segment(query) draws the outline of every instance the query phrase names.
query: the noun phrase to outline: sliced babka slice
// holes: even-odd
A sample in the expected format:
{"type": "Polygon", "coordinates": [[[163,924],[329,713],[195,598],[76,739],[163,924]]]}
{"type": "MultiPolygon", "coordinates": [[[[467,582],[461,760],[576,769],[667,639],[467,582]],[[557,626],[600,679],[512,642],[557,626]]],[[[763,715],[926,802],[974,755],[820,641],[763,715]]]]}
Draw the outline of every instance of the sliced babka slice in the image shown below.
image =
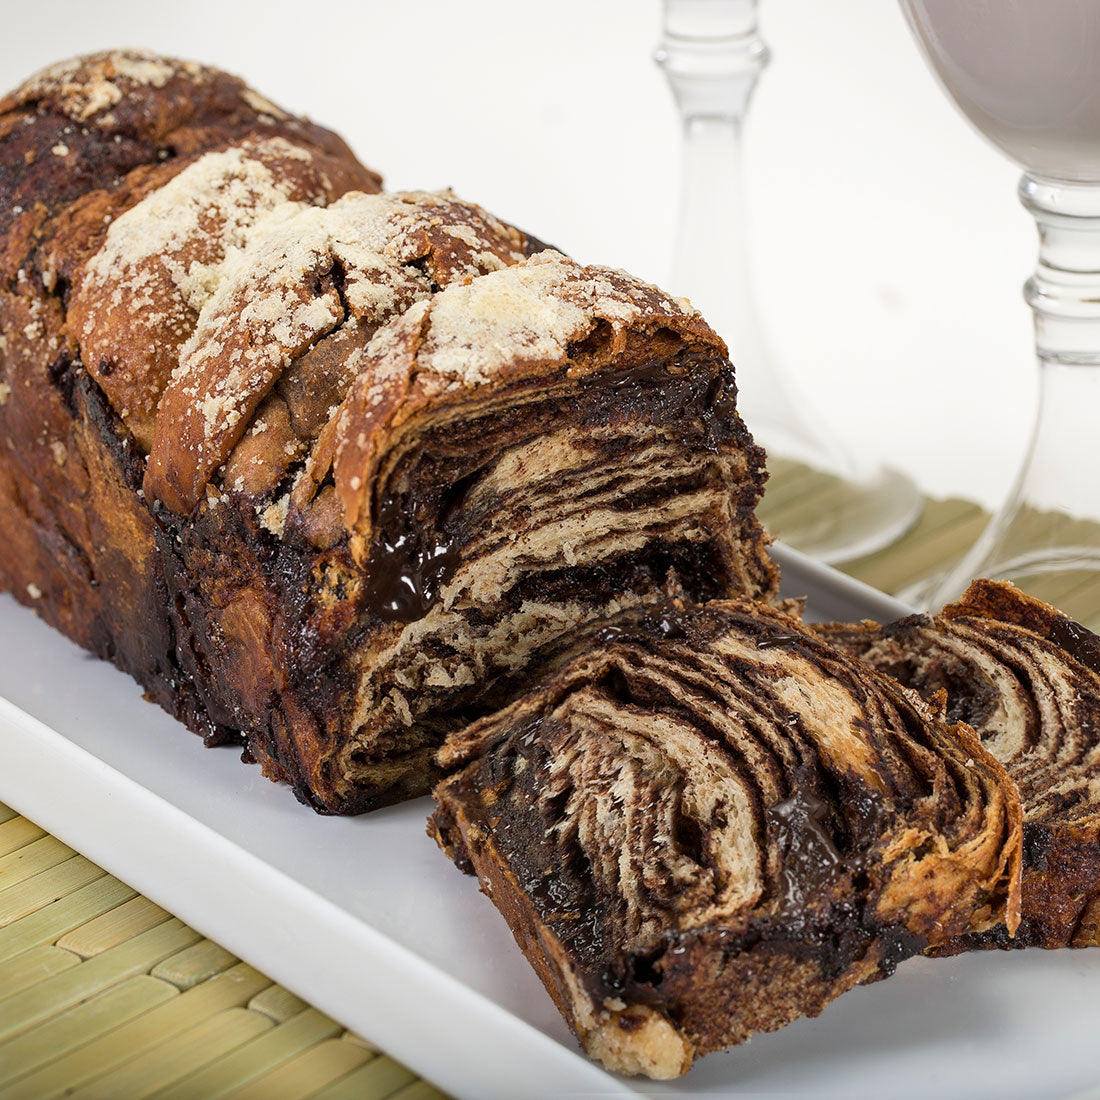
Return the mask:
{"type": "Polygon", "coordinates": [[[950,728],[915,694],[813,636],[792,617],[748,600],[627,612],[576,644],[526,696],[447,740],[439,759],[450,775],[437,786],[429,830],[460,868],[476,873],[587,1053],[612,1069],[662,1078],[684,1073],[696,1057],[811,1014],[857,983],[890,974],[900,960],[951,937],[1017,919],[1021,833],[1018,796],[1003,770],[966,727],[950,728]]]}
{"type": "Polygon", "coordinates": [[[1024,812],[1024,859],[1021,925],[1013,938],[1004,926],[951,943],[944,952],[976,947],[1085,946],[1100,943],[1100,638],[1051,607],[1006,583],[976,580],[963,597],[936,616],[915,615],[884,626],[869,622],[857,625],[831,624],[817,628],[831,641],[931,699],[944,699],[948,720],[969,723],[1018,785],[1024,812]]]}

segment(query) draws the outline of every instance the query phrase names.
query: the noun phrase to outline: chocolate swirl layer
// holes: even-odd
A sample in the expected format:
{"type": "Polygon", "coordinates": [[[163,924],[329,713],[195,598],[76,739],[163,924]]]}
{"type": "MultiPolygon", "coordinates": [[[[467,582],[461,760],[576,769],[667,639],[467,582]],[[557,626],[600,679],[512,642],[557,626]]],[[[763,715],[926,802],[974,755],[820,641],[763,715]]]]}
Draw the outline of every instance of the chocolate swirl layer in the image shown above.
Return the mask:
{"type": "Polygon", "coordinates": [[[1100,799],[1096,794],[1100,773],[1100,638],[1053,608],[1007,584],[978,579],[961,599],[934,616],[917,615],[889,624],[831,624],[816,628],[832,642],[945,707],[948,720],[969,723],[1018,785],[1024,812],[1024,860],[1021,925],[1013,937],[1003,925],[942,947],[943,953],[977,947],[1082,946],[1100,944],[1100,799]]]}
{"type": "Polygon", "coordinates": [[[575,644],[526,696],[447,740],[439,759],[450,774],[434,791],[438,806],[428,829],[460,868],[476,873],[587,1052],[613,1069],[663,1078],[684,1073],[695,1057],[811,1014],[857,983],[889,975],[901,959],[960,935],[1017,919],[1021,810],[1005,773],[965,726],[950,727],[912,692],[814,637],[790,616],[746,600],[693,608],[674,605],[625,613],[575,644]]]}
{"type": "Polygon", "coordinates": [[[424,793],[437,775],[431,760],[444,735],[508,701],[523,687],[529,665],[560,648],[574,628],[630,607],[684,594],[695,600],[739,592],[771,596],[778,580],[753,510],[763,480],[762,457],[736,413],[733,374],[721,342],[690,306],[620,272],[578,264],[547,250],[519,264],[443,290],[380,329],[367,349],[363,368],[290,493],[282,541],[291,547],[308,535],[310,516],[334,493],[343,521],[321,558],[332,566],[317,588],[304,587],[325,649],[290,648],[296,680],[318,684],[318,661],[339,695],[312,694],[317,731],[302,725],[278,745],[290,776],[301,775],[330,807],[363,809],[404,794],[424,793]]]}

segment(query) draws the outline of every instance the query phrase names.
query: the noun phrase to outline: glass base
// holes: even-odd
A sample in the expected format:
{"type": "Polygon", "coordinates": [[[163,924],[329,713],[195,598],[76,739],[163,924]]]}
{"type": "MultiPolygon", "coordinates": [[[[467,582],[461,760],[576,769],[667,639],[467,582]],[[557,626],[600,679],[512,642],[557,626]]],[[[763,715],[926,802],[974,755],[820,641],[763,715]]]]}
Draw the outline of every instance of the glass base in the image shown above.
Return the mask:
{"type": "Polygon", "coordinates": [[[932,612],[961,595],[973,577],[986,577],[1013,582],[1022,590],[1051,605],[1095,631],[1100,631],[1100,523],[1022,507],[999,535],[995,535],[996,520],[957,567],[901,594],[900,598],[932,612]]]}
{"type": "Polygon", "coordinates": [[[883,467],[855,482],[793,460],[770,454],[768,458],[769,482],[756,513],[772,536],[829,565],[847,561],[878,551],[900,538],[920,517],[923,497],[911,479],[895,470],[883,467]]]}

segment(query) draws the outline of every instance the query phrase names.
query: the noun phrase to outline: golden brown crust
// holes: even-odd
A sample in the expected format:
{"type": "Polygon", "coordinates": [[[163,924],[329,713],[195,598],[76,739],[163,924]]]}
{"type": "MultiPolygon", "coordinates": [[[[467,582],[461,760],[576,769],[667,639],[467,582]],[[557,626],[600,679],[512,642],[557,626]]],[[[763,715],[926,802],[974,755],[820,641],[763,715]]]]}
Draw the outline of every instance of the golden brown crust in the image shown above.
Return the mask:
{"type": "Polygon", "coordinates": [[[178,368],[163,394],[161,412],[166,428],[154,437],[145,484],[146,493],[173,512],[186,515],[195,507],[213,471],[221,466],[249,426],[259,404],[294,361],[342,326],[361,327],[368,334],[438,288],[523,259],[523,237],[450,193],[350,194],[322,210],[283,200],[251,228],[245,247],[215,275],[216,285],[203,302],[197,325],[180,351],[178,368]]]}
{"type": "Polygon", "coordinates": [[[1015,626],[1035,634],[1056,646],[1069,658],[1100,676],[1100,637],[1084,626],[1045,602],[1031,596],[1009,583],[976,578],[959,599],[943,607],[940,613],[945,620],[976,619],[1015,626]]]}
{"type": "Polygon", "coordinates": [[[149,175],[141,201],[120,209],[116,202],[103,216],[111,222],[101,249],[73,276],[68,321],[79,343],[82,359],[144,451],[152,445],[159,400],[179,362],[179,351],[194,330],[200,310],[214,290],[227,255],[244,247],[256,223],[282,202],[327,205],[362,181],[362,173],[340,160],[279,138],[248,140],[149,175]]]}
{"type": "MultiPolygon", "coordinates": [[[[357,173],[356,188],[377,191],[381,178],[359,165],[344,142],[330,131],[285,113],[257,94],[238,78],[217,69],[137,51],[108,51],[66,61],[41,72],[0,101],[0,190],[10,200],[0,207],[0,271],[10,273],[28,258],[30,252],[54,235],[48,221],[85,196],[128,188],[134,172],[194,157],[204,152],[252,137],[258,140],[280,137],[334,159],[357,173]]],[[[81,264],[97,247],[108,227],[89,216],[84,227],[88,252],[74,239],[75,260],[81,264]]]]}
{"type": "MultiPolygon", "coordinates": [[[[139,130],[156,133],[170,130],[192,114],[189,102],[206,91],[225,96],[230,90],[242,98],[255,95],[242,82],[212,68],[140,50],[122,49],[85,55],[59,62],[34,74],[12,92],[0,99],[0,114],[24,107],[57,111],[74,122],[113,132],[123,123],[135,125],[139,130]]],[[[271,104],[256,98],[247,104],[252,111],[286,119],[286,115],[271,104]]]]}

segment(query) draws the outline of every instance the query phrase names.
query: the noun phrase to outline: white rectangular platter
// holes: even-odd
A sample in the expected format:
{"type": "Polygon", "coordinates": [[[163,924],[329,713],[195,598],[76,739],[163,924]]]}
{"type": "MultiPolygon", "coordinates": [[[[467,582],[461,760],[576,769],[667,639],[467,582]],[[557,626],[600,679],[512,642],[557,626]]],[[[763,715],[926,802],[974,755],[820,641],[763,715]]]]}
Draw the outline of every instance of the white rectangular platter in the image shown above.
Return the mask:
{"type": "MultiPolygon", "coordinates": [[[[90,658],[5,595],[0,603],[0,798],[187,922],[455,1095],[466,1098],[639,1096],[993,1097],[998,1099],[1100,1095],[1100,951],[981,953],[949,960],[911,959],[890,981],[853,991],[812,1019],[703,1060],[685,1079],[667,1084],[630,1081],[607,1074],[584,1058],[490,902],[445,860],[424,831],[430,803],[423,799],[356,819],[320,818],[227,749],[211,749],[141,697],[136,683],[106,664],[90,658]]],[[[903,605],[782,548],[785,593],[807,595],[809,618],[891,618],[905,612],[903,605]]]]}

